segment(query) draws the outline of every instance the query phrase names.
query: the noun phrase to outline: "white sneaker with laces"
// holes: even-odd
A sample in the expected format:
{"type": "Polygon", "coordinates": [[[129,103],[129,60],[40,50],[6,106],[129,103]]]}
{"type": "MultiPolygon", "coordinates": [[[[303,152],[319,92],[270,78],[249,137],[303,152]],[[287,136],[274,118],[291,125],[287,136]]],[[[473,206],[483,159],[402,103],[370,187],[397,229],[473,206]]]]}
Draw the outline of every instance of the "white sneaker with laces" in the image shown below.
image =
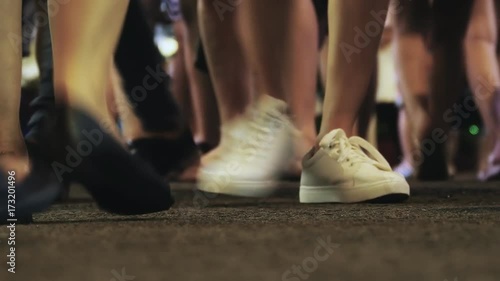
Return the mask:
{"type": "Polygon", "coordinates": [[[238,135],[231,144],[219,157],[201,168],[198,177],[198,189],[207,192],[249,197],[260,197],[267,196],[275,190],[277,179],[288,167],[293,157],[293,143],[295,131],[289,117],[286,115],[287,107],[286,103],[268,96],[263,96],[259,102],[256,109],[243,128],[240,128],[238,135]]]}
{"type": "Polygon", "coordinates": [[[345,132],[337,128],[321,139],[318,151],[312,151],[304,157],[300,189],[300,203],[352,203],[384,198],[394,201],[403,201],[409,197],[410,192],[408,183],[402,175],[392,171],[390,165],[374,147],[362,138],[356,137],[347,138],[345,132]]]}

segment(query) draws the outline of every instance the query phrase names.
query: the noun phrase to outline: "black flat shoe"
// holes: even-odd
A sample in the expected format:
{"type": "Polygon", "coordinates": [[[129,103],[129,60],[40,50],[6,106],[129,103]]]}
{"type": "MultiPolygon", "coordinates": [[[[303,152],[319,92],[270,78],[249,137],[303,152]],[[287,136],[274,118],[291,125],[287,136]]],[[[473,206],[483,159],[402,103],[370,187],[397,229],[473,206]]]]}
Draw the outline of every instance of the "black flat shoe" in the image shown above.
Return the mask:
{"type": "Polygon", "coordinates": [[[149,164],[131,155],[93,119],[82,111],[72,108],[58,107],[47,116],[42,127],[40,139],[40,145],[43,149],[45,159],[51,159],[51,166],[59,181],[77,182],[82,184],[94,198],[101,209],[114,213],[124,215],[135,215],[163,211],[169,209],[173,202],[169,186],[154,170],[149,164]]]}
{"type": "Polygon", "coordinates": [[[200,155],[196,145],[193,140],[192,135],[189,130],[188,130],[177,138],[171,139],[163,138],[159,137],[138,139],[133,141],[129,144],[129,148],[132,154],[141,158],[152,165],[158,174],[169,177],[173,176],[182,172],[191,165],[199,161],[200,155]]]}

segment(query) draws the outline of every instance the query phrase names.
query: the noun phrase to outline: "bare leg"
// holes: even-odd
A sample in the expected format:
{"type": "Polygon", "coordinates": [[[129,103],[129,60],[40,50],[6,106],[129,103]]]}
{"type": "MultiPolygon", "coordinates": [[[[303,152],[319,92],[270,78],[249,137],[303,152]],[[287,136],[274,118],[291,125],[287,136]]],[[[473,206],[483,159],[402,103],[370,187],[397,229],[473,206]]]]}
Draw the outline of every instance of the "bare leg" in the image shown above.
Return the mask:
{"type": "Polygon", "coordinates": [[[252,101],[252,82],[250,70],[244,57],[240,38],[237,27],[238,19],[242,10],[234,6],[232,11],[222,12],[214,8],[213,1],[207,0],[199,0],[198,14],[200,22],[200,36],[202,40],[206,57],[207,63],[214,89],[221,121],[221,141],[217,147],[209,153],[205,154],[202,160],[203,163],[208,163],[219,156],[229,146],[228,131],[239,125],[241,119],[252,101]]]}
{"type": "Polygon", "coordinates": [[[251,95],[250,72],[244,59],[241,45],[237,31],[237,19],[240,14],[240,9],[236,7],[233,11],[222,14],[224,19],[221,20],[220,15],[213,5],[213,1],[207,0],[201,0],[199,4],[200,33],[205,49],[207,61],[217,100],[222,125],[244,113],[251,101],[251,95]]]}
{"type": "Polygon", "coordinates": [[[298,0],[282,0],[272,1],[256,0],[242,2],[241,7],[242,12],[240,20],[241,35],[245,53],[251,68],[256,72],[259,94],[272,96],[288,102],[291,112],[293,123],[302,134],[296,145],[297,154],[300,158],[314,142],[316,135],[314,120],[315,96],[317,73],[318,39],[318,29],[315,19],[315,15],[312,3],[308,1],[298,0]]]}
{"type": "Polygon", "coordinates": [[[401,89],[405,106],[405,111],[408,117],[407,122],[412,123],[413,130],[409,131],[411,138],[415,143],[423,138],[429,122],[428,102],[430,89],[429,84],[429,72],[432,59],[424,44],[424,40],[421,34],[409,32],[405,32],[399,25],[396,34],[395,46],[396,62],[396,67],[400,77],[401,89]]]}
{"type": "Polygon", "coordinates": [[[3,39],[0,42],[0,109],[1,116],[0,129],[0,169],[3,173],[8,170],[13,170],[17,173],[16,178],[20,181],[28,172],[28,158],[19,122],[19,118],[21,87],[21,62],[22,58],[21,43],[21,1],[15,0],[0,1],[0,35],[3,39]]]}
{"type": "Polygon", "coordinates": [[[298,140],[296,146],[297,163],[301,163],[302,157],[310,148],[314,144],[317,133],[315,123],[315,109],[318,66],[316,59],[318,55],[318,26],[315,20],[316,18],[314,7],[310,1],[295,0],[288,1],[287,5],[292,5],[292,23],[288,27],[290,34],[287,43],[290,49],[288,55],[285,59],[286,64],[283,75],[284,74],[288,82],[285,89],[294,124],[302,134],[301,139],[298,140]],[[293,1],[298,2],[294,5],[293,1]]]}
{"type": "Polygon", "coordinates": [[[414,172],[414,168],[413,153],[416,149],[416,143],[412,139],[412,131],[413,133],[412,123],[408,119],[408,115],[405,108],[401,108],[399,112],[398,119],[398,132],[402,153],[402,158],[400,164],[394,170],[402,174],[406,177],[411,176],[414,172]]]}
{"type": "Polygon", "coordinates": [[[183,16],[183,20],[186,24],[186,35],[184,39],[185,50],[184,55],[186,70],[188,77],[188,81],[190,90],[194,122],[194,137],[196,142],[216,146],[219,141],[219,115],[217,109],[215,97],[212,84],[208,75],[196,69],[195,64],[198,49],[199,37],[199,30],[197,12],[197,0],[181,0],[183,16]]]}
{"type": "Polygon", "coordinates": [[[320,77],[323,88],[323,89],[326,88],[327,74],[328,51],[329,49],[328,40],[328,36],[327,36],[322,46],[321,47],[319,57],[319,69],[320,77]]]}
{"type": "Polygon", "coordinates": [[[240,17],[240,31],[244,52],[251,69],[256,72],[259,94],[269,95],[278,99],[286,100],[286,96],[285,85],[291,81],[285,81],[284,76],[280,73],[286,69],[286,62],[282,58],[285,52],[290,51],[287,47],[287,37],[291,20],[291,14],[292,6],[296,5],[297,1],[280,0],[274,1],[257,0],[253,1],[243,1],[239,7],[243,12],[240,17]],[[272,48],[269,44],[273,44],[272,48]]]}
{"type": "Polygon", "coordinates": [[[371,38],[364,48],[358,48],[354,41],[356,35],[354,31],[356,27],[364,27],[370,20],[374,20],[371,10],[375,12],[381,17],[380,29],[383,28],[388,6],[388,0],[365,1],[361,0],[354,0],[350,1],[329,1],[329,49],[327,82],[322,124],[319,139],[332,130],[339,128],[343,129],[347,135],[352,135],[354,126],[367,93],[370,81],[375,65],[378,48],[382,33],[381,31],[371,38]],[[346,43],[359,49],[360,53],[344,54],[346,43]]]}
{"type": "Polygon", "coordinates": [[[399,74],[399,84],[404,104],[404,109],[399,112],[399,133],[404,157],[402,163],[398,166],[397,170],[406,176],[410,176],[414,172],[415,164],[415,160],[420,161],[420,141],[425,137],[430,123],[429,109],[430,83],[430,75],[432,60],[431,56],[424,41],[424,33],[428,31],[426,27],[426,20],[430,15],[430,6],[426,3],[422,1],[415,2],[405,2],[404,10],[393,17],[395,24],[395,48],[396,68],[399,74]],[[419,157],[418,159],[413,159],[413,157],[419,157]]]}
{"type": "Polygon", "coordinates": [[[493,0],[475,0],[465,42],[466,59],[468,79],[483,120],[486,131],[487,139],[491,134],[494,140],[493,147],[486,148],[490,154],[492,151],[495,158],[500,162],[500,121],[496,103],[500,94],[500,73],[499,66],[496,60],[497,36],[497,21],[495,11],[495,4],[493,0]]]}
{"type": "Polygon", "coordinates": [[[58,12],[50,15],[53,44],[54,60],[54,83],[57,101],[67,103],[73,107],[77,107],[87,112],[118,137],[118,133],[114,121],[111,117],[108,110],[105,93],[108,85],[109,70],[112,62],[113,54],[121,29],[128,4],[128,0],[119,0],[101,1],[97,0],[73,1],[61,6],[56,0],[49,0],[50,4],[59,6],[58,12]],[[76,26],[75,23],[86,23],[76,26]],[[74,32],[76,27],[79,32],[74,32]]]}

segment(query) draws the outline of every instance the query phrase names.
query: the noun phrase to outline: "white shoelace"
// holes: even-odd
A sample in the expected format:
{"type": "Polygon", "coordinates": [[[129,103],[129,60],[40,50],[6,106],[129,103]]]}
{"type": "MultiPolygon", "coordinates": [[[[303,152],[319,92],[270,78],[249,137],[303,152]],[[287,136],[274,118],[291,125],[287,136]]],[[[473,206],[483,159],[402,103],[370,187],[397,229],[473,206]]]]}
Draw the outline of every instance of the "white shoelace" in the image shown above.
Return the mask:
{"type": "Polygon", "coordinates": [[[352,166],[356,163],[365,162],[367,161],[367,156],[360,150],[358,146],[353,146],[347,138],[340,138],[338,139],[334,139],[330,142],[329,146],[330,152],[335,154],[338,162],[341,163],[350,163],[350,166],[352,166]]]}
{"type": "Polygon", "coordinates": [[[381,170],[392,171],[392,170],[389,164],[381,154],[369,143],[363,139],[358,137],[352,137],[348,139],[344,137],[344,138],[333,139],[329,146],[330,151],[337,155],[338,163],[349,163],[350,167],[357,163],[366,163],[371,164],[381,170]]]}

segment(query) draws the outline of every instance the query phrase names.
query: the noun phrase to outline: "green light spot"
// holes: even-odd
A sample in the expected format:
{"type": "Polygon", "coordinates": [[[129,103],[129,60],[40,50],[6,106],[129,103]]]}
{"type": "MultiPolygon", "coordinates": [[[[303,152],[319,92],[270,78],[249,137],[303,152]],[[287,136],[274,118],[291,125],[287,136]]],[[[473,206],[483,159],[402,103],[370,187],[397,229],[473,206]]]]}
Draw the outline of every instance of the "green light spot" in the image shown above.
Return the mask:
{"type": "Polygon", "coordinates": [[[471,127],[470,125],[469,131],[471,135],[478,135],[480,130],[478,126],[476,125],[472,125],[471,127]]]}

